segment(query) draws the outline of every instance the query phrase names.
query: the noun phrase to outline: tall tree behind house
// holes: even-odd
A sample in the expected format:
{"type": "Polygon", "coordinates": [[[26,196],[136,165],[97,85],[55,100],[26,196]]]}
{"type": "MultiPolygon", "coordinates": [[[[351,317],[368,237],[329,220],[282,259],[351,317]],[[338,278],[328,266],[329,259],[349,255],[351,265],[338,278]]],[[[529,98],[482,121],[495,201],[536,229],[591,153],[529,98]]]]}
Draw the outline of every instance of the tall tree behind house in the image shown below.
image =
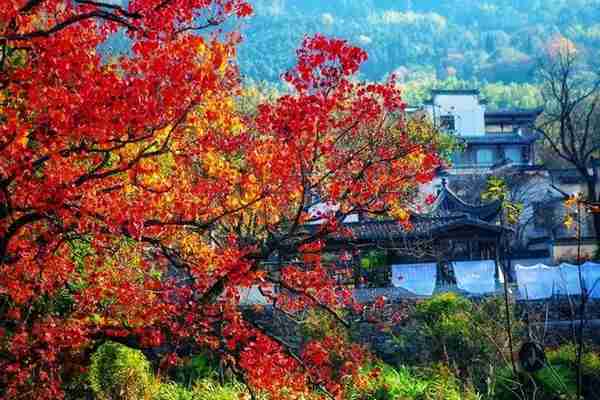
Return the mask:
{"type": "MultiPolygon", "coordinates": [[[[594,68],[584,62],[580,52],[572,42],[561,36],[556,36],[547,44],[546,52],[539,62],[538,74],[542,85],[541,92],[545,106],[545,112],[538,125],[538,130],[543,136],[548,147],[561,159],[575,168],[585,181],[587,202],[599,202],[597,157],[600,151],[600,74],[598,68],[594,68]]],[[[600,213],[592,214],[596,237],[600,232],[600,213]]]]}

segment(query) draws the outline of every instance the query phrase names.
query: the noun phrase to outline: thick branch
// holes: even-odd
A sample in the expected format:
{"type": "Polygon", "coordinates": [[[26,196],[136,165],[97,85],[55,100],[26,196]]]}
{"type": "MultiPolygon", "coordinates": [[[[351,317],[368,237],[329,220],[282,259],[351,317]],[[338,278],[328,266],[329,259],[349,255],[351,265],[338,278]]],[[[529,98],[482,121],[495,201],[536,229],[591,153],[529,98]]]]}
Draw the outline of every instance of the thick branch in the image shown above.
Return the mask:
{"type": "Polygon", "coordinates": [[[91,5],[104,8],[115,10],[126,17],[134,19],[139,19],[143,16],[138,12],[130,12],[122,7],[117,5],[101,2],[90,0],[75,0],[77,3],[82,4],[91,5]]]}
{"type": "Polygon", "coordinates": [[[295,288],[280,280],[277,280],[273,278],[266,278],[271,282],[278,285],[283,288],[292,292],[306,297],[312,301],[316,306],[324,310],[334,317],[337,321],[347,328],[350,328],[350,323],[342,318],[333,308],[328,305],[322,303],[313,295],[303,290],[295,288]]]}
{"type": "Polygon", "coordinates": [[[6,253],[9,243],[11,239],[20,229],[26,225],[46,218],[46,217],[43,213],[34,213],[26,214],[15,220],[8,228],[6,232],[0,239],[0,262],[4,262],[6,257],[6,253]]]}
{"type": "Polygon", "coordinates": [[[75,15],[61,22],[46,30],[39,30],[21,34],[11,34],[3,36],[0,36],[0,40],[15,41],[23,41],[43,37],[48,37],[52,34],[60,31],[70,26],[82,21],[95,18],[113,21],[125,26],[132,30],[140,30],[133,25],[126,19],[117,15],[105,11],[97,10],[91,12],[75,15]]]}

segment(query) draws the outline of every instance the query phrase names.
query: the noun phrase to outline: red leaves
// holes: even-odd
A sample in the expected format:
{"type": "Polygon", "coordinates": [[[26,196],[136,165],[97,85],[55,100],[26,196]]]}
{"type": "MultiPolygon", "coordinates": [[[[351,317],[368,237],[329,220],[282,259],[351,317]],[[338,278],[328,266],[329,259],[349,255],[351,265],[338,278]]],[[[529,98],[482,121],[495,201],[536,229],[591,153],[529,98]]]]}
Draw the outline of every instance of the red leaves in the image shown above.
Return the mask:
{"type": "Polygon", "coordinates": [[[310,371],[316,378],[315,380],[323,383],[324,387],[336,398],[342,398],[343,392],[342,382],[350,381],[357,376],[360,368],[368,359],[366,351],[358,345],[349,345],[346,341],[339,337],[335,336],[329,336],[320,341],[312,341],[307,344],[304,349],[302,355],[307,364],[311,366],[310,371]]]}
{"type": "Polygon", "coordinates": [[[362,49],[348,45],[345,40],[330,39],[318,34],[312,37],[305,37],[301,47],[297,52],[298,60],[296,67],[285,74],[284,79],[290,83],[300,92],[314,92],[325,91],[339,84],[343,78],[351,75],[358,71],[359,67],[367,58],[367,54],[362,49]]]}
{"type": "Polygon", "coordinates": [[[437,197],[433,194],[429,194],[425,199],[425,203],[428,205],[432,205],[436,201],[437,197]]]}
{"type": "MultiPolygon", "coordinates": [[[[211,24],[253,13],[250,4],[241,0],[193,0],[187,1],[133,0],[115,14],[129,22],[126,32],[132,48],[120,55],[100,53],[99,46],[121,26],[115,21],[86,20],[49,35],[28,40],[18,62],[5,63],[2,75],[0,142],[0,235],[4,240],[0,261],[0,293],[8,303],[0,317],[0,351],[10,357],[0,363],[6,373],[0,379],[8,397],[24,392],[38,398],[60,398],[61,377],[66,376],[66,359],[81,353],[97,337],[128,338],[148,347],[194,343],[225,354],[228,362],[237,362],[255,387],[286,399],[282,387],[304,395],[312,383],[324,386],[338,397],[341,393],[340,378],[351,377],[364,359],[364,351],[336,337],[309,343],[299,356],[245,321],[239,311],[239,287],[252,287],[274,278],[259,264],[273,249],[272,237],[304,261],[281,269],[282,292],[265,296],[288,312],[315,307],[335,313],[344,306],[362,312],[347,290],[338,290],[322,257],[326,241],[308,239],[305,224],[318,222],[317,235],[344,234],[343,219],[354,214],[384,213],[417,197],[419,183],[429,181],[440,162],[436,155],[436,144],[409,136],[402,113],[404,104],[395,83],[365,84],[350,80],[367,58],[366,52],[343,41],[318,35],[306,38],[298,52],[298,65],[285,76],[297,92],[258,105],[256,114],[240,114],[234,102],[242,94],[234,58],[238,34],[212,36],[211,41],[192,33],[203,17],[211,15],[211,24]],[[318,194],[322,207],[305,209],[318,194]]],[[[46,28],[99,7],[91,4],[77,6],[62,0],[46,0],[29,12],[18,14],[23,2],[10,1],[0,11],[0,29],[7,29],[15,17],[17,34],[46,28]]],[[[176,361],[166,357],[167,366],[176,361]]]]}
{"type": "Polygon", "coordinates": [[[78,323],[71,321],[60,321],[53,317],[47,317],[44,319],[36,322],[29,328],[29,332],[25,329],[26,325],[20,323],[10,338],[10,346],[8,346],[9,358],[0,360],[0,368],[7,373],[2,377],[9,380],[5,388],[7,390],[5,398],[10,398],[28,388],[33,398],[55,398],[63,396],[60,387],[59,372],[69,349],[81,347],[87,342],[86,336],[87,332],[78,323]],[[32,378],[36,381],[37,385],[31,389],[29,385],[32,378]]]}
{"type": "Polygon", "coordinates": [[[252,15],[253,11],[252,6],[248,3],[244,2],[240,2],[242,3],[237,7],[236,15],[239,17],[248,17],[252,15]]]}
{"type": "Polygon", "coordinates": [[[147,348],[155,348],[161,346],[164,342],[165,338],[163,333],[157,329],[143,329],[140,338],[140,343],[142,347],[147,348]]]}
{"type": "Polygon", "coordinates": [[[246,371],[249,383],[253,386],[267,391],[272,399],[277,400],[282,400],[292,398],[292,393],[298,395],[306,392],[308,381],[306,374],[300,369],[297,361],[285,353],[280,345],[275,342],[264,335],[258,334],[256,338],[243,349],[240,355],[240,366],[246,371]]]}

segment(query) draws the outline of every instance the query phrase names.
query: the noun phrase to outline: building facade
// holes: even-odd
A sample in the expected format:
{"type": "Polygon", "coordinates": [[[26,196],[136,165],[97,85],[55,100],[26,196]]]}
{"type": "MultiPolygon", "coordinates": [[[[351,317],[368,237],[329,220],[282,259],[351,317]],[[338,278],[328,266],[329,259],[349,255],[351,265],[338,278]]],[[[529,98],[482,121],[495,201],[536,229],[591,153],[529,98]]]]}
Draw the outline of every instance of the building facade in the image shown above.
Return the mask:
{"type": "Polygon", "coordinates": [[[500,165],[511,164],[517,166],[533,166],[535,162],[535,142],[540,138],[535,129],[535,121],[541,113],[541,109],[526,109],[521,110],[513,109],[497,110],[489,109],[485,100],[481,100],[478,90],[433,90],[431,99],[425,103],[424,108],[436,126],[454,135],[462,147],[461,151],[456,152],[453,158],[453,168],[456,172],[460,170],[487,169],[500,165]]]}
{"type": "MultiPolygon", "coordinates": [[[[511,249],[519,259],[545,259],[548,263],[572,260],[578,244],[574,230],[567,229],[563,223],[565,211],[563,204],[565,193],[586,192],[586,187],[578,172],[572,169],[548,169],[537,161],[541,137],[536,128],[536,121],[544,109],[491,109],[478,90],[433,90],[430,98],[420,109],[425,110],[436,127],[453,135],[461,147],[453,154],[451,167],[441,173],[432,186],[433,190],[439,189],[441,180],[446,178],[457,194],[475,202],[483,189],[482,183],[490,176],[502,177],[507,182],[512,200],[524,205],[520,223],[516,227],[511,249]]],[[[594,232],[590,221],[584,218],[582,228],[585,255],[592,256],[599,250],[598,235],[594,232]]],[[[589,168],[600,168],[598,164],[589,168]]]]}

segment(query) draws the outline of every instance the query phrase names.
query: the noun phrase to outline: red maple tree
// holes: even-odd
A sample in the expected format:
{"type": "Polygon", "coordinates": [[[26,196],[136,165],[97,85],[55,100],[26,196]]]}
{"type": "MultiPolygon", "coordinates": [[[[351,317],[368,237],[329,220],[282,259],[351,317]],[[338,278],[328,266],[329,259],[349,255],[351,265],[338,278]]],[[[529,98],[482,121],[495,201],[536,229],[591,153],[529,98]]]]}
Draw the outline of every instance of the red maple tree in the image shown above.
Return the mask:
{"type": "Polygon", "coordinates": [[[300,393],[317,386],[337,398],[343,393],[340,376],[353,376],[366,354],[356,346],[344,346],[341,337],[309,342],[299,353],[239,311],[239,288],[270,283],[285,289],[270,297],[274,305],[289,311],[314,306],[336,317],[340,324],[346,323],[336,312],[351,302],[347,292],[336,288],[320,258],[327,235],[344,233],[342,221],[352,213],[406,215],[405,207],[418,193],[418,183],[428,181],[440,163],[436,136],[426,129],[408,129],[403,114],[404,105],[395,84],[362,84],[351,79],[367,55],[344,41],[317,36],[306,38],[298,53],[298,65],[283,76],[292,88],[291,93],[261,104],[252,112],[243,112],[235,105],[245,95],[234,60],[239,34],[221,29],[225,20],[250,16],[252,8],[243,0],[130,0],[126,6],[89,0],[7,0],[0,7],[0,325],[0,395],[4,398],[61,398],[64,381],[84,365],[91,349],[105,339],[120,340],[132,345],[155,347],[167,343],[174,353],[181,347],[210,348],[233,366],[249,386],[270,391],[276,399],[282,388],[300,393]],[[298,254],[305,263],[286,263],[276,272],[264,268],[264,260],[286,254],[298,254]],[[128,46],[119,54],[109,54],[101,48],[114,34],[127,36],[128,46]],[[315,193],[326,207],[318,216],[309,211],[315,193]]]}

